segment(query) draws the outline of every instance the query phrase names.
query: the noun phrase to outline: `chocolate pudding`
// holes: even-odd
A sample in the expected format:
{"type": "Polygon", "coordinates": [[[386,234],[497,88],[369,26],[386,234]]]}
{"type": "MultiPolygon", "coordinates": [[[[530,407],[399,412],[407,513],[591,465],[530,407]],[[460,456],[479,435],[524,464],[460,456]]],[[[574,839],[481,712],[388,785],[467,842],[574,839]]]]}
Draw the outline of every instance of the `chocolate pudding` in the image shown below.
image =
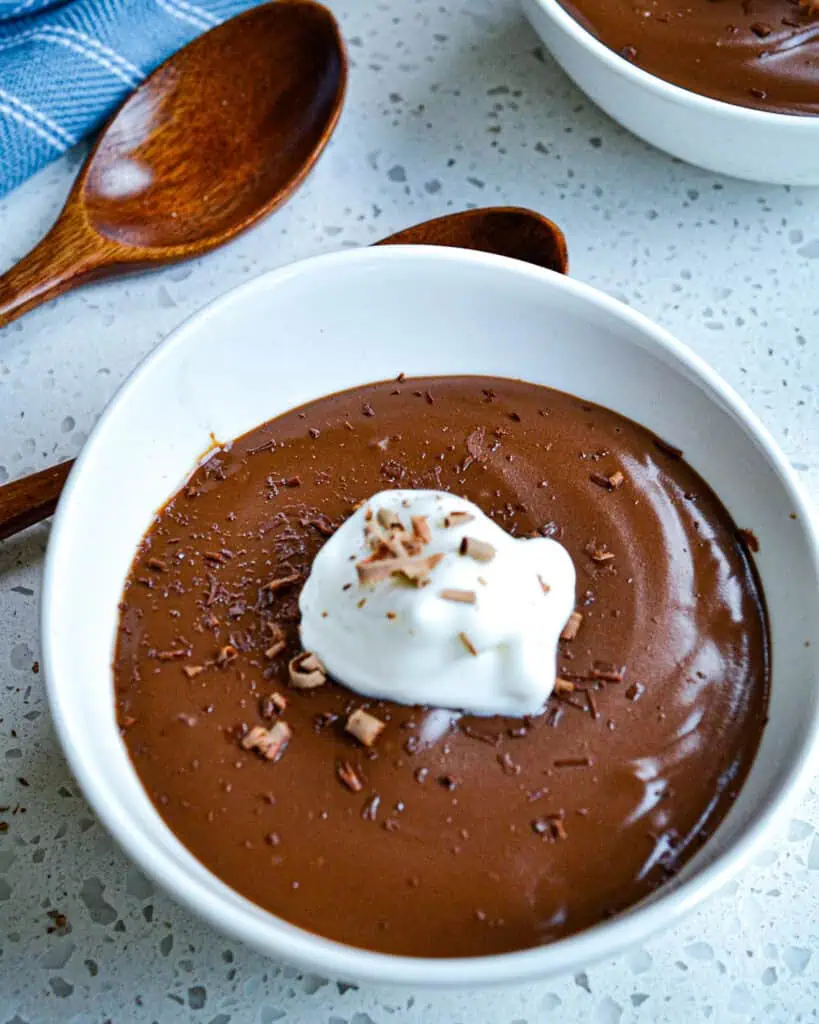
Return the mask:
{"type": "Polygon", "coordinates": [[[724,102],[782,113],[819,114],[819,21],[810,4],[792,0],[660,0],[636,4],[629,0],[560,0],[563,6],[586,29],[621,56],[658,77],[679,86],[724,102]]]}
{"type": "Polygon", "coordinates": [[[535,946],[587,928],[631,906],[671,878],[711,835],[730,807],[752,764],[765,725],[769,683],[769,648],[764,600],[747,548],[753,543],[676,449],[618,414],[545,387],[494,378],[448,377],[383,382],[323,398],[281,416],[213,453],[158,515],[139,550],[125,587],[114,664],[118,720],[133,764],[158,813],[186,847],[219,878],[246,897],[295,925],[345,943],[389,953],[435,957],[492,954],[535,946]],[[365,698],[321,675],[321,667],[299,653],[299,594],[317,553],[362,502],[389,488],[442,490],[470,500],[513,537],[553,537],[568,551],[576,571],[576,609],[559,640],[557,685],[541,713],[516,717],[465,715],[365,698]]]}

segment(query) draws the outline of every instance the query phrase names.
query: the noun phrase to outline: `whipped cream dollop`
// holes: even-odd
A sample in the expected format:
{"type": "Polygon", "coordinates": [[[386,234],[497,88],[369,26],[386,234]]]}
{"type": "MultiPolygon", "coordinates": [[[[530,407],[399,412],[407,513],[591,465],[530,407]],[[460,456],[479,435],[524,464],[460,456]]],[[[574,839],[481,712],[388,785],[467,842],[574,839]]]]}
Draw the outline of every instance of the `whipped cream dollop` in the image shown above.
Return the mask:
{"type": "Polygon", "coordinates": [[[316,653],[334,679],[363,696],[406,704],[458,709],[472,714],[519,716],[541,712],[555,684],[558,639],[575,605],[575,569],[568,553],[555,539],[515,539],[471,502],[445,492],[426,490],[389,490],[376,494],[341,525],[316,556],[300,597],[301,638],[304,649],[316,653]]]}

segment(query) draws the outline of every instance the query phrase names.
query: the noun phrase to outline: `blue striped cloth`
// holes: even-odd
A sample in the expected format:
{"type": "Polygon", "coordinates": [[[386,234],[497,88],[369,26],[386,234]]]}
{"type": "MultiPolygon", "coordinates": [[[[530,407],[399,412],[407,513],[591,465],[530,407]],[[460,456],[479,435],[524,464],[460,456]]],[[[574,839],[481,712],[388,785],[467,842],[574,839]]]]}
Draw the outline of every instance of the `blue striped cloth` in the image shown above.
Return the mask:
{"type": "Polygon", "coordinates": [[[69,0],[0,0],[0,197],[100,126],[131,90],[165,58],[204,31],[261,1],[259,0],[69,0]]]}

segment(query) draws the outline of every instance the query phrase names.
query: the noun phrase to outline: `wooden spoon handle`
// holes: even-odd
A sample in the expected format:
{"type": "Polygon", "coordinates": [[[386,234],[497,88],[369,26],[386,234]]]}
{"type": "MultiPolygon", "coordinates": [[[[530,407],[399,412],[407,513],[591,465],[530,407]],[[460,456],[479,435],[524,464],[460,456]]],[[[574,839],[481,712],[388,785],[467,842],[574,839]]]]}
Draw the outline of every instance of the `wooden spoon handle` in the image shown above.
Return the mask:
{"type": "Polygon", "coordinates": [[[57,296],[85,280],[98,275],[109,257],[104,241],[68,212],[64,212],[51,230],[36,247],[0,278],[0,328],[37,306],[57,296]]]}
{"type": "Polygon", "coordinates": [[[44,519],[53,514],[66,479],[74,461],[70,460],[0,487],[0,540],[3,540],[44,519]]]}

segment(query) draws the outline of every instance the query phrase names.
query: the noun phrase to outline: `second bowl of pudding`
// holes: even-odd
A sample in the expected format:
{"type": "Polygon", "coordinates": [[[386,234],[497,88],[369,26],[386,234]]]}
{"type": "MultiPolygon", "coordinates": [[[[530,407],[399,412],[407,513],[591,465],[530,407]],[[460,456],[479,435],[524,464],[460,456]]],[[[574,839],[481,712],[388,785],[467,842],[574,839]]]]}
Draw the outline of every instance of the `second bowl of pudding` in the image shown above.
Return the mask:
{"type": "Polygon", "coordinates": [[[726,3],[695,0],[688,4],[671,2],[637,5],[621,0],[610,0],[598,5],[583,0],[522,0],[524,12],[562,68],[601,108],[635,134],[675,157],[718,173],[761,182],[792,185],[819,185],[819,111],[816,62],[819,21],[808,5],[784,0],[730,0],[726,3]]]}
{"type": "Polygon", "coordinates": [[[798,489],[776,449],[737,398],[687,351],[635,313],[574,282],[506,260],[459,252],[410,248],[353,253],[306,262],[254,282],[201,313],[144,364],[103,418],[68,486],[49,555],[43,629],[49,686],[61,739],[92,804],[138,863],[210,920],[268,952],[334,975],[433,984],[519,980],[581,965],[669,923],[719,884],[746,859],[805,771],[816,730],[815,655],[805,645],[816,610],[816,546],[798,489]],[[111,517],[99,499],[113,485],[122,507],[111,517]],[[190,472],[211,434],[220,443],[190,472]]]}

